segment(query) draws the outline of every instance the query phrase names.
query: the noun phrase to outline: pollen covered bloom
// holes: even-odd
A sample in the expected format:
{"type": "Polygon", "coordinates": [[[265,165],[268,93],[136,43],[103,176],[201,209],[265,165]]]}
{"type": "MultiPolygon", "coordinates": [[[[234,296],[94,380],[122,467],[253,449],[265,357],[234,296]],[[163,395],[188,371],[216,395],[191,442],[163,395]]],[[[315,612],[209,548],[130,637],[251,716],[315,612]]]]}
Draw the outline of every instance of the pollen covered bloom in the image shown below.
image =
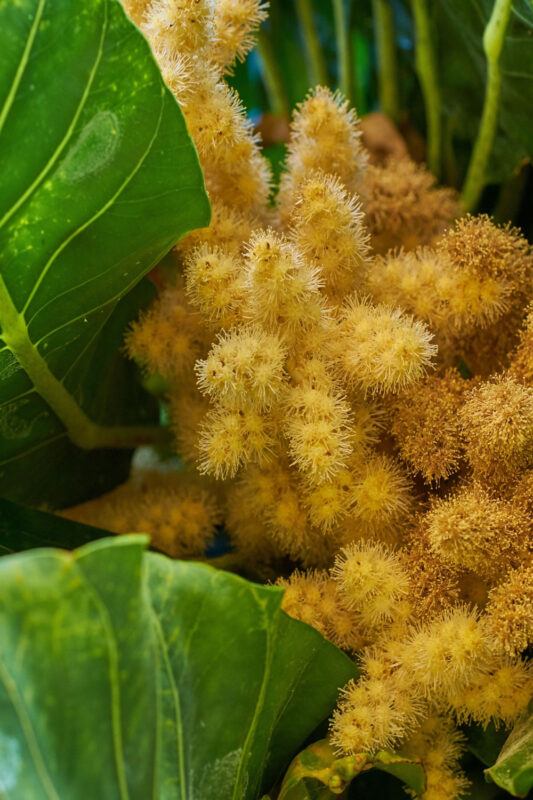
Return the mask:
{"type": "Polygon", "coordinates": [[[252,408],[261,411],[267,410],[277,398],[284,380],[284,364],[286,351],[278,336],[264,332],[260,328],[244,327],[221,333],[205,359],[196,363],[199,389],[205,394],[229,408],[234,409],[252,408]]]}
{"type": "Polygon", "coordinates": [[[400,391],[423,377],[438,349],[432,342],[432,335],[423,323],[404,314],[397,309],[382,305],[374,306],[367,300],[354,297],[349,299],[340,312],[336,345],[339,368],[349,383],[365,392],[381,394],[400,391]]]}
{"type": "Polygon", "coordinates": [[[489,580],[499,580],[510,568],[519,566],[526,559],[531,548],[530,521],[524,513],[512,503],[495,498],[478,484],[466,485],[458,492],[445,499],[436,500],[426,518],[429,544],[434,551],[446,564],[456,569],[465,568],[489,580]]]}
{"type": "Polygon", "coordinates": [[[355,610],[365,626],[371,629],[382,627],[393,620],[397,613],[401,602],[407,597],[409,589],[408,577],[398,556],[379,545],[364,543],[359,543],[342,548],[337,556],[332,574],[338,585],[346,606],[355,610]]]}
{"type": "Polygon", "coordinates": [[[257,232],[252,237],[247,248],[244,276],[246,291],[246,312],[249,318],[262,325],[268,330],[280,331],[289,335],[301,334],[307,329],[320,322],[323,306],[323,300],[319,291],[322,285],[319,271],[306,262],[294,244],[271,229],[257,232]]]}
{"type": "Polygon", "coordinates": [[[442,375],[430,375],[399,396],[392,405],[391,430],[396,440],[402,459],[406,462],[413,473],[421,475],[426,483],[433,484],[447,478],[459,468],[463,453],[463,446],[458,414],[470,384],[462,378],[456,370],[448,370],[442,375]]]}
{"type": "Polygon", "coordinates": [[[493,588],[489,594],[486,623],[491,636],[500,648],[509,655],[516,655],[525,650],[533,641],[533,567],[529,562],[508,573],[503,581],[493,588]]]}
{"type": "Polygon", "coordinates": [[[431,244],[450,224],[458,212],[457,200],[452,189],[436,188],[434,176],[425,168],[407,158],[397,159],[391,158],[383,165],[372,165],[368,167],[362,188],[367,224],[372,235],[372,246],[375,252],[382,254],[393,248],[402,247],[411,250],[418,246],[431,244]]]}
{"type": "Polygon", "coordinates": [[[365,227],[361,203],[356,196],[348,194],[338,177],[319,172],[312,174],[302,185],[296,200],[291,221],[291,236],[307,259],[320,270],[328,297],[334,301],[343,297],[361,283],[369,253],[369,236],[365,227]]]}
{"type": "Polygon", "coordinates": [[[511,377],[503,375],[482,384],[470,393],[460,413],[463,434],[466,441],[466,454],[475,475],[497,485],[506,482],[533,462],[533,389],[518,383],[511,377]]]}
{"type": "Polygon", "coordinates": [[[62,516],[119,534],[141,532],[150,534],[154,546],[166,553],[178,558],[201,555],[213,537],[215,526],[221,519],[220,509],[211,494],[197,481],[174,474],[140,473],[116,489],[98,498],[62,512],[62,516]]]}

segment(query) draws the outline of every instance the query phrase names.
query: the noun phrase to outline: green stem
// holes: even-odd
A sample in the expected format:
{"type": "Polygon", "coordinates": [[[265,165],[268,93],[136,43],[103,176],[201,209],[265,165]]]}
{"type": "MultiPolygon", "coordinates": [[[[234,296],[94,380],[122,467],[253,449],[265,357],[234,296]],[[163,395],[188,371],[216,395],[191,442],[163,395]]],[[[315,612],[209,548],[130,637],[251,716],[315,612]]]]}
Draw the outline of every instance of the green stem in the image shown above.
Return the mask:
{"type": "Polygon", "coordinates": [[[15,307],[3,278],[0,275],[0,327],[2,331],[2,338],[32,382],[34,388],[65,426],[70,440],[82,449],[115,448],[132,449],[139,446],[148,444],[157,445],[168,441],[168,432],[162,428],[153,426],[103,426],[96,423],[88,417],[62,383],[55,377],[29,337],[25,319],[15,307]]]}
{"type": "Polygon", "coordinates": [[[283,79],[275,54],[271,39],[264,26],[262,26],[259,31],[257,43],[258,52],[260,57],[263,80],[267,94],[270,107],[273,114],[280,116],[289,116],[289,104],[285,90],[283,79]]]}
{"type": "Polygon", "coordinates": [[[338,80],[340,90],[351,105],[353,101],[352,62],[351,57],[351,46],[349,13],[346,7],[345,0],[333,0],[333,6],[338,66],[338,80]]]}
{"type": "Polygon", "coordinates": [[[396,122],[399,118],[399,101],[398,78],[393,10],[389,0],[373,0],[373,16],[378,58],[378,87],[380,107],[382,112],[396,122]]]}
{"type": "Polygon", "coordinates": [[[313,16],[313,9],[311,0],[296,0],[296,12],[303,39],[306,59],[308,78],[310,86],[321,85],[327,85],[328,79],[326,65],[325,61],[313,16]]]}
{"type": "Polygon", "coordinates": [[[436,59],[431,34],[427,0],[412,0],[414,19],[416,42],[415,60],[417,73],[423,94],[426,114],[427,134],[427,161],[430,169],[436,177],[440,177],[442,144],[441,139],[441,104],[440,89],[437,77],[436,59]]]}
{"type": "Polygon", "coordinates": [[[491,16],[486,26],[483,37],[483,44],[487,65],[487,73],[484,103],[481,120],[461,196],[461,202],[466,211],[471,211],[477,206],[482,191],[486,182],[486,169],[495,138],[501,90],[501,75],[499,65],[512,5],[512,0],[495,0],[491,16]]]}

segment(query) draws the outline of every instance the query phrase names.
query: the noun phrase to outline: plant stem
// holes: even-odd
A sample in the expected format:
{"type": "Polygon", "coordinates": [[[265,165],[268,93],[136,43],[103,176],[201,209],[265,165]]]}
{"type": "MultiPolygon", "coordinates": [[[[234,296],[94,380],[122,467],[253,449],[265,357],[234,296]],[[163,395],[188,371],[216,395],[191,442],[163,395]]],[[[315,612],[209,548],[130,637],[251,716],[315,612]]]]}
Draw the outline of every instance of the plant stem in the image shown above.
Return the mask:
{"type": "Polygon", "coordinates": [[[306,59],[308,78],[310,86],[321,85],[327,85],[328,81],[327,71],[324,57],[313,17],[313,9],[311,0],[296,0],[296,11],[303,39],[306,59]]]}
{"type": "Polygon", "coordinates": [[[399,106],[398,75],[396,53],[394,19],[392,7],[389,0],[373,0],[373,16],[378,58],[378,84],[379,100],[381,111],[397,123],[399,116],[399,106]]]}
{"type": "Polygon", "coordinates": [[[344,0],[332,0],[334,16],[337,54],[339,89],[352,106],[353,100],[352,64],[351,59],[351,46],[349,16],[344,0]]]}
{"type": "Polygon", "coordinates": [[[512,5],[511,0],[495,0],[491,16],[485,28],[483,39],[483,48],[486,56],[487,68],[486,86],[483,110],[481,120],[461,196],[461,202],[466,211],[471,211],[476,207],[485,184],[486,169],[494,141],[496,130],[501,90],[501,75],[499,65],[512,5]]]}
{"type": "Polygon", "coordinates": [[[263,80],[267,94],[271,112],[275,115],[289,117],[289,103],[286,94],[282,75],[279,68],[270,37],[264,26],[262,26],[259,31],[257,42],[258,51],[260,58],[263,80]]]}
{"type": "Polygon", "coordinates": [[[168,432],[163,428],[155,426],[104,426],[96,423],[88,417],[62,383],[56,377],[29,337],[25,318],[16,309],[3,278],[0,275],[0,326],[3,340],[31,381],[36,391],[65,426],[70,440],[82,449],[117,448],[132,449],[141,445],[152,444],[162,444],[168,441],[168,432]]]}
{"type": "Polygon", "coordinates": [[[441,105],[440,88],[438,83],[435,54],[431,34],[427,0],[412,0],[416,41],[415,61],[417,74],[419,79],[424,99],[427,129],[427,162],[430,169],[436,177],[440,177],[442,144],[441,139],[441,105]]]}

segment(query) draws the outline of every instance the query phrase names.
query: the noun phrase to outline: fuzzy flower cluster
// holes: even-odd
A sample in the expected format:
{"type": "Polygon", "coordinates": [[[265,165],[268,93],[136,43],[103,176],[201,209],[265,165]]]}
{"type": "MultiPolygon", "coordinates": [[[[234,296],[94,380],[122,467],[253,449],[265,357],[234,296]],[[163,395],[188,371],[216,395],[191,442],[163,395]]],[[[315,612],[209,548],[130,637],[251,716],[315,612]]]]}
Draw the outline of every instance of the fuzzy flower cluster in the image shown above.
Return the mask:
{"type": "Polygon", "coordinates": [[[127,334],[126,349],[146,373],[159,379],[177,453],[188,466],[183,475],[138,477],[99,500],[64,513],[114,531],[147,530],[159,548],[176,556],[201,555],[217,524],[223,523],[244,566],[253,570],[283,564],[284,610],[312,626],[360,660],[362,677],[343,689],[331,723],[331,740],[340,753],[351,754],[393,747],[421,760],[428,774],[424,800],[452,800],[464,793],[466,782],[457,764],[464,744],[456,726],[465,722],[511,724],[532,696],[532,673],[524,654],[533,641],[531,550],[531,513],[533,505],[533,311],[527,307],[533,260],[529,245],[516,229],[496,226],[487,216],[460,217],[454,192],[437,187],[429,172],[405,158],[372,166],[361,143],[358,117],[339,94],[318,86],[295,110],[280,188],[272,204],[270,171],[239,99],[223,78],[248,51],[266,8],[257,0],[124,0],[124,5],[150,41],[165,80],[179,100],[202,162],[213,210],[211,224],[176,244],[172,267],[159,276],[159,297],[127,334]]]}

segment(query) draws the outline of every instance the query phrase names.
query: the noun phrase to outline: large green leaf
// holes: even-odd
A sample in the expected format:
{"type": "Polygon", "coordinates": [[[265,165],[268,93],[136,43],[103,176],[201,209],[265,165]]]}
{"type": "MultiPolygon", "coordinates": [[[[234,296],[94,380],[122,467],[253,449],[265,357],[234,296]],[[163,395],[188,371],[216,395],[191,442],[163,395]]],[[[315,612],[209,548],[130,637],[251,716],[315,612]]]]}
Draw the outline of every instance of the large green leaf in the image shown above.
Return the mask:
{"type": "Polygon", "coordinates": [[[330,713],[339,687],[356,674],[354,663],[315,631],[280,611],[281,589],[261,586],[204,565],[177,561],[143,551],[145,537],[132,535],[100,540],[71,553],[49,548],[0,558],[0,788],[10,800],[118,800],[175,800],[249,800],[271,785],[312,730],[330,713]]]}
{"type": "MultiPolygon", "coordinates": [[[[486,61],[483,49],[483,33],[494,6],[494,0],[475,0],[471,2],[456,2],[452,0],[438,0],[430,6],[434,14],[440,55],[439,80],[442,86],[445,117],[451,124],[456,138],[471,143],[477,134],[485,92],[486,61]]],[[[531,123],[531,109],[533,105],[533,6],[530,0],[513,0],[510,20],[501,59],[502,88],[497,131],[492,155],[488,167],[487,182],[497,182],[507,179],[522,161],[533,157],[533,127],[531,123]]]]}
{"type": "Polygon", "coordinates": [[[127,366],[119,351],[124,328],[148,299],[147,285],[138,282],[183,233],[208,223],[209,207],[198,159],[177,103],[164,85],[146,40],[126,17],[118,0],[2,0],[0,7],[0,423],[0,483],[2,493],[10,498],[55,505],[74,503],[103,490],[123,478],[129,461],[124,453],[99,449],[141,441],[146,433],[141,427],[155,420],[155,407],[138,393],[131,364],[127,366]]]}
{"type": "Polygon", "coordinates": [[[488,778],[514,796],[519,797],[526,797],[533,787],[533,706],[516,724],[504,745],[494,765],[485,771],[488,778]]]}

